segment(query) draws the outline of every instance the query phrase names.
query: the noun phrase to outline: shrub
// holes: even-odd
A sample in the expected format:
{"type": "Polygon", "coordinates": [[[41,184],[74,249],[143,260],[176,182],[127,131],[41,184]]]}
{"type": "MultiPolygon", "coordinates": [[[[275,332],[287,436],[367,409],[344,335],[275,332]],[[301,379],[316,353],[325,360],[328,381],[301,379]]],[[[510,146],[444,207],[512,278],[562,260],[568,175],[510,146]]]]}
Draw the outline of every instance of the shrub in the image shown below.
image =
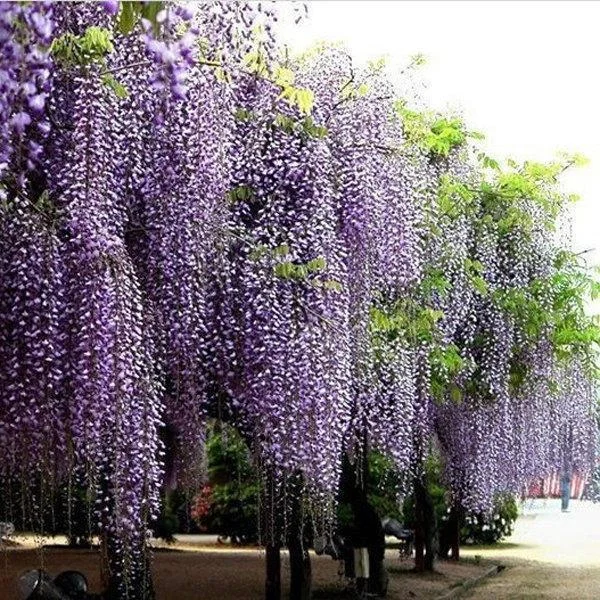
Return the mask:
{"type": "Polygon", "coordinates": [[[252,464],[248,448],[242,436],[233,428],[227,425],[215,423],[210,427],[207,440],[208,482],[197,495],[192,504],[191,516],[202,530],[230,537],[233,543],[255,543],[258,539],[258,494],[259,488],[257,474],[252,464]]]}
{"type": "Polygon", "coordinates": [[[489,514],[466,515],[461,532],[461,543],[468,544],[493,544],[512,534],[514,523],[518,516],[518,507],[514,495],[506,493],[497,495],[495,499],[493,511],[489,514]]]}

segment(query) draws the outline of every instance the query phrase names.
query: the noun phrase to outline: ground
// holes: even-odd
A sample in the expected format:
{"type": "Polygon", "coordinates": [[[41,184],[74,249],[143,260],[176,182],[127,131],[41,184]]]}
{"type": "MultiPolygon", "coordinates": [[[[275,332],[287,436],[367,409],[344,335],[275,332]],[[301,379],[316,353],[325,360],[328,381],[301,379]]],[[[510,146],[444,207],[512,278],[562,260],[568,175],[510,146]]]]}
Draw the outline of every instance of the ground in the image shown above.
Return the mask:
{"type": "MultiPolygon", "coordinates": [[[[178,550],[158,551],[154,554],[153,567],[158,600],[262,600],[264,587],[264,553],[253,549],[233,550],[229,548],[199,547],[192,538],[192,543],[180,544],[178,550]]],[[[53,575],[65,569],[75,569],[84,572],[90,581],[91,591],[100,591],[99,560],[97,551],[80,551],[61,548],[47,548],[41,553],[38,549],[23,548],[0,552],[0,600],[19,600],[14,586],[19,573],[26,569],[37,568],[42,564],[43,568],[53,575]]],[[[388,566],[391,572],[389,600],[428,599],[436,598],[452,587],[483,572],[485,567],[468,561],[464,564],[441,563],[438,572],[424,577],[412,574],[412,561],[400,562],[396,551],[389,551],[388,566]]],[[[313,557],[315,600],[333,600],[351,597],[344,593],[345,583],[338,575],[338,563],[327,557],[313,557]]],[[[289,576],[289,564],[284,554],[282,574],[285,584],[289,576]]]]}
{"type": "MultiPolygon", "coordinates": [[[[570,513],[561,513],[559,500],[527,501],[512,538],[495,547],[462,549],[462,554],[466,560],[460,564],[446,562],[438,564],[438,573],[424,577],[410,573],[411,562],[400,562],[395,551],[389,549],[387,559],[391,575],[389,600],[434,599],[468,579],[482,574],[492,564],[504,564],[507,568],[498,575],[491,577],[463,596],[472,600],[562,599],[583,600],[600,598],[600,507],[586,502],[572,502],[570,513]]],[[[216,546],[214,538],[188,536],[180,539],[175,550],[157,552],[153,561],[158,600],[261,600],[263,588],[264,553],[253,549],[234,549],[216,546]]],[[[25,543],[21,548],[0,551],[0,600],[17,600],[14,584],[19,573],[28,568],[42,567],[54,574],[66,568],[79,569],[87,575],[94,591],[99,591],[100,582],[98,554],[94,551],[75,551],[59,548],[33,549],[25,543]]],[[[345,585],[338,575],[338,564],[327,557],[313,557],[316,595],[314,600],[332,600],[340,597],[345,585]]],[[[283,578],[289,576],[289,566],[284,555],[283,578]]]]}
{"type": "Polygon", "coordinates": [[[498,575],[487,580],[464,597],[473,600],[531,600],[535,599],[572,600],[597,600],[600,596],[600,506],[587,502],[572,501],[569,512],[561,513],[559,500],[538,500],[526,502],[522,516],[518,519],[513,537],[496,547],[463,550],[463,555],[471,557],[475,555],[504,564],[507,568],[498,575]]]}

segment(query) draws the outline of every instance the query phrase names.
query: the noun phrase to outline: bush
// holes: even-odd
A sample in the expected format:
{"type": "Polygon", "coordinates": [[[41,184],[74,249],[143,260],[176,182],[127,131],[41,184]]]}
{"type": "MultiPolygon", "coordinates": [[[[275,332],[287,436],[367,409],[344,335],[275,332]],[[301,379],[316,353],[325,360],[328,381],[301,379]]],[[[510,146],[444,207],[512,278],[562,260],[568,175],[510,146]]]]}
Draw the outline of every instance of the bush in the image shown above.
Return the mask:
{"type": "MultiPolygon", "coordinates": [[[[437,454],[430,454],[425,463],[425,472],[427,484],[427,489],[432,503],[436,518],[436,523],[439,529],[442,522],[446,520],[449,510],[447,502],[447,491],[441,481],[442,477],[442,464],[437,454]]],[[[406,496],[402,509],[404,514],[404,523],[406,527],[415,528],[415,517],[414,494],[412,493],[406,496]]]]}
{"type": "Polygon", "coordinates": [[[399,480],[397,472],[392,461],[378,452],[373,451],[369,453],[369,468],[367,482],[367,494],[369,502],[381,518],[388,517],[402,521],[402,509],[398,494],[399,484],[399,480]]]}
{"type": "Polygon", "coordinates": [[[257,473],[252,464],[248,448],[241,435],[233,428],[224,424],[213,424],[209,429],[207,441],[208,475],[208,482],[194,499],[192,507],[192,517],[201,529],[231,538],[232,542],[246,544],[258,541],[258,495],[259,489],[257,473]]]}
{"type": "Polygon", "coordinates": [[[461,530],[461,543],[468,544],[493,544],[512,534],[514,523],[518,516],[518,507],[515,498],[512,494],[500,494],[495,498],[493,512],[490,514],[467,515],[461,530]]]}

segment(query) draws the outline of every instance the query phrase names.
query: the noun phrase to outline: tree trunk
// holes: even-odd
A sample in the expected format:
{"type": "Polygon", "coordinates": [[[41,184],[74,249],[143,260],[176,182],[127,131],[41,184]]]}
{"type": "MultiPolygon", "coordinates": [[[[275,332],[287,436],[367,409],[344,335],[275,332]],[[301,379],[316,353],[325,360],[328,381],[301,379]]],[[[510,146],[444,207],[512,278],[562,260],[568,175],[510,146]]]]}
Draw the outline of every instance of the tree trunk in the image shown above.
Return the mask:
{"type": "Polygon", "coordinates": [[[301,540],[296,539],[289,542],[290,570],[290,600],[310,600],[312,596],[312,573],[310,557],[307,549],[301,540]]]}
{"type": "MultiPolygon", "coordinates": [[[[380,518],[373,507],[368,501],[366,490],[357,484],[354,470],[346,456],[343,463],[342,484],[344,488],[344,497],[351,504],[354,520],[354,526],[351,542],[353,547],[366,547],[369,555],[369,578],[366,585],[367,591],[380,597],[385,597],[387,590],[388,577],[384,562],[385,552],[385,536],[380,518]]],[[[365,487],[369,475],[367,457],[365,452],[362,477],[365,487]]]]}
{"type": "Polygon", "coordinates": [[[447,520],[440,525],[439,532],[439,546],[438,557],[445,560],[449,558],[459,561],[460,543],[461,513],[460,508],[452,507],[447,520]]]}
{"type": "Polygon", "coordinates": [[[420,478],[416,478],[414,486],[415,508],[415,568],[416,572],[431,571],[435,570],[434,569],[436,526],[436,520],[434,507],[427,486],[427,482],[420,478]]]}
{"type": "Polygon", "coordinates": [[[415,525],[414,536],[415,558],[415,571],[420,573],[425,571],[425,557],[424,553],[425,549],[424,541],[423,518],[420,513],[417,502],[415,497],[415,525]]]}
{"type": "Polygon", "coordinates": [[[458,561],[460,557],[460,535],[461,521],[459,508],[453,507],[450,514],[451,528],[452,537],[451,552],[451,560],[458,561]]]}
{"type": "Polygon", "coordinates": [[[310,600],[312,593],[312,576],[311,563],[304,533],[304,519],[300,486],[298,481],[295,485],[291,485],[292,498],[291,517],[287,535],[287,546],[289,551],[290,563],[290,600],[310,600]]]}
{"type": "Polygon", "coordinates": [[[127,598],[127,600],[154,600],[155,592],[151,575],[149,550],[142,535],[132,552],[132,560],[126,577],[124,578],[122,554],[117,544],[104,534],[101,538],[103,564],[103,582],[106,590],[103,597],[113,599],[127,598]]]}
{"type": "Polygon", "coordinates": [[[280,546],[277,544],[266,544],[266,575],[265,596],[265,600],[281,600],[281,563],[280,546]]]}

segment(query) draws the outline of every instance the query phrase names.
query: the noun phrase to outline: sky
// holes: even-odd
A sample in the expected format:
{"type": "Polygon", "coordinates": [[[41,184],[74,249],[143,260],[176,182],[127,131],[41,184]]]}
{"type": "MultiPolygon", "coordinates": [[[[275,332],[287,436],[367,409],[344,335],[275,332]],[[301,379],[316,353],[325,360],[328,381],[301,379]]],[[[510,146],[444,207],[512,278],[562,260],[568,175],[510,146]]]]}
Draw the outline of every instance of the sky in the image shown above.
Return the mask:
{"type": "Polygon", "coordinates": [[[576,251],[595,249],[586,254],[591,264],[600,264],[600,31],[600,2],[529,0],[512,1],[474,0],[408,1],[313,0],[308,2],[308,18],[297,25],[285,27],[283,34],[293,50],[301,51],[320,41],[342,41],[360,63],[386,54],[390,64],[402,67],[417,53],[425,55],[427,62],[420,70],[427,87],[423,90],[424,98],[435,109],[459,109],[470,128],[486,134],[485,149],[495,157],[510,157],[520,160],[550,160],[560,151],[578,152],[590,159],[590,164],[564,177],[565,190],[583,197],[574,207],[573,244],[576,251]]]}

